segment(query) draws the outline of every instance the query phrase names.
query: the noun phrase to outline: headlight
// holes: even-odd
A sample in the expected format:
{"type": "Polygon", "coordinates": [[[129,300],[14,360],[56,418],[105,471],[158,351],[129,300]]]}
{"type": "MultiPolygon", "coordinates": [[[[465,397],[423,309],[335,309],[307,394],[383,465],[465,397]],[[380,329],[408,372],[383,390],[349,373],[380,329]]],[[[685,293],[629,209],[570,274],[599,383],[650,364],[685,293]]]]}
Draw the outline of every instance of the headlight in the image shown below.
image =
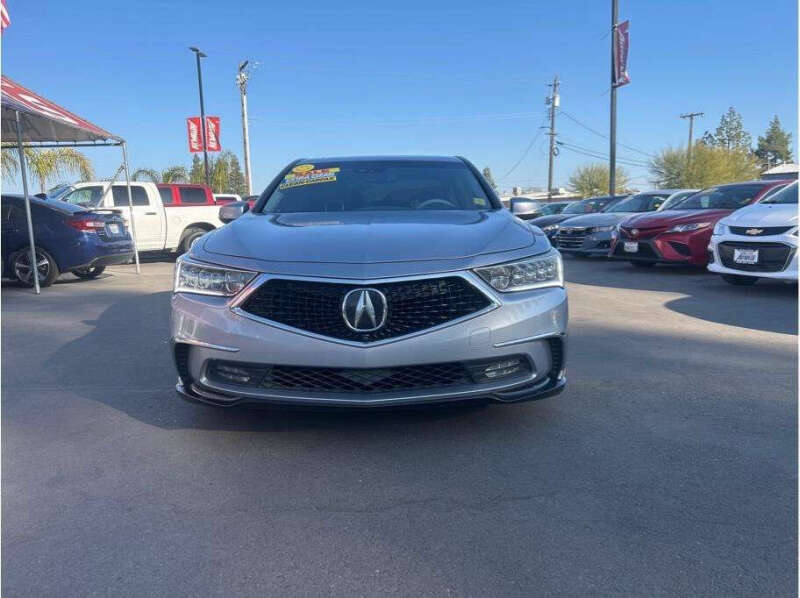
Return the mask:
{"type": "Polygon", "coordinates": [[[502,292],[518,291],[548,287],[563,287],[563,270],[561,256],[556,250],[543,255],[513,262],[475,269],[475,273],[495,289],[502,292]]]}
{"type": "Polygon", "coordinates": [[[555,231],[558,230],[559,226],[558,224],[552,224],[540,228],[545,233],[550,233],[555,231]]]}
{"type": "Polygon", "coordinates": [[[667,230],[666,232],[686,232],[698,230],[710,226],[711,222],[699,222],[701,223],[681,224],[677,225],[667,230]]]}
{"type": "Polygon", "coordinates": [[[237,294],[256,276],[256,272],[243,271],[193,262],[186,259],[179,259],[176,263],[176,267],[173,292],[177,293],[181,292],[229,297],[237,294]]]}
{"type": "Polygon", "coordinates": [[[713,235],[723,235],[728,233],[728,227],[720,222],[717,222],[713,230],[713,235]]]}
{"type": "Polygon", "coordinates": [[[616,225],[611,225],[607,226],[603,226],[595,227],[593,232],[597,233],[598,232],[608,232],[612,231],[616,229],[616,225]]]}

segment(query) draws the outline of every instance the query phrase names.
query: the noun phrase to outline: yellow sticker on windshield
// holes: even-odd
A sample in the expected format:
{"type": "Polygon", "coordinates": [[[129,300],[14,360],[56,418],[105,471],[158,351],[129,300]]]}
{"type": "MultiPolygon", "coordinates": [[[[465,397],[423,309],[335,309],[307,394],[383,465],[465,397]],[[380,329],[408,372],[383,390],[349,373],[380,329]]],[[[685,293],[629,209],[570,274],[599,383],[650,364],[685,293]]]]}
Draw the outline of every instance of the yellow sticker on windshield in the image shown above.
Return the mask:
{"type": "Polygon", "coordinates": [[[303,165],[298,165],[292,168],[292,172],[296,174],[302,174],[310,171],[314,169],[314,164],[301,164],[303,165]]]}
{"type": "Polygon", "coordinates": [[[478,197],[474,198],[473,199],[473,204],[480,207],[486,207],[487,203],[486,199],[482,198],[476,198],[478,197]]]}
{"type": "Polygon", "coordinates": [[[303,165],[306,166],[311,166],[312,170],[305,170],[299,173],[292,172],[286,175],[283,182],[279,185],[278,189],[282,190],[295,187],[336,181],[336,174],[340,171],[340,167],[313,169],[313,165],[303,165]]]}

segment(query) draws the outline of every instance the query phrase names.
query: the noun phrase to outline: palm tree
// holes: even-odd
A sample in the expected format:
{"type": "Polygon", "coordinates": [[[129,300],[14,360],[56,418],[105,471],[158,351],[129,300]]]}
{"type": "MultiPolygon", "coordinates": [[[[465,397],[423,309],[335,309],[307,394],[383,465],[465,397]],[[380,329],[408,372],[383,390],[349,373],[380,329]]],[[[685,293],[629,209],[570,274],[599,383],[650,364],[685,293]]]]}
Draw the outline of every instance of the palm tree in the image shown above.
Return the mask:
{"type": "MultiPolygon", "coordinates": [[[[63,147],[62,148],[46,149],[25,148],[24,152],[28,171],[33,181],[37,182],[42,193],[46,191],[47,183],[56,180],[60,180],[70,174],[78,174],[82,180],[90,180],[95,176],[90,159],[82,153],[73,148],[63,147]]],[[[18,155],[16,150],[11,148],[2,148],[2,176],[6,179],[13,179],[19,170],[18,155]]]]}
{"type": "Polygon", "coordinates": [[[190,177],[186,168],[182,166],[171,166],[160,172],[158,170],[147,168],[140,168],[133,172],[131,179],[135,181],[148,180],[155,183],[178,183],[187,182],[190,177]]]}

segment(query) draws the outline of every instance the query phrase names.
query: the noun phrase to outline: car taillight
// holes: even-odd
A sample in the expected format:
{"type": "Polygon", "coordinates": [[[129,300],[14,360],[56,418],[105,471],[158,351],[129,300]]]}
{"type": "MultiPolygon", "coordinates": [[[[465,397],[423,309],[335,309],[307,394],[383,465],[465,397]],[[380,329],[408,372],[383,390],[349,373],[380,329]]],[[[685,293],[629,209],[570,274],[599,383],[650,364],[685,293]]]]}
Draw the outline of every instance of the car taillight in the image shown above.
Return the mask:
{"type": "Polygon", "coordinates": [[[77,218],[67,221],[68,225],[78,230],[88,232],[95,231],[105,228],[105,222],[97,220],[93,220],[81,218],[77,218]]]}

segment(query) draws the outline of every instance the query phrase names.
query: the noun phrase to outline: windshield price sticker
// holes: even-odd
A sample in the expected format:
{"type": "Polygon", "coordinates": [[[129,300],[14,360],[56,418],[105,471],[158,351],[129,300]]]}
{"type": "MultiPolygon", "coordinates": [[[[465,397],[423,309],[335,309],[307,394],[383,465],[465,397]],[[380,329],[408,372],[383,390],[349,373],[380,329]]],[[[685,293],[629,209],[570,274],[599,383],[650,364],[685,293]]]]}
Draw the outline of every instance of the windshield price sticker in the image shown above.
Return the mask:
{"type": "Polygon", "coordinates": [[[285,176],[283,182],[277,187],[281,190],[290,188],[308,185],[329,182],[335,182],[337,174],[340,171],[340,167],[320,168],[315,168],[310,164],[295,166],[290,173],[285,176]]]}

